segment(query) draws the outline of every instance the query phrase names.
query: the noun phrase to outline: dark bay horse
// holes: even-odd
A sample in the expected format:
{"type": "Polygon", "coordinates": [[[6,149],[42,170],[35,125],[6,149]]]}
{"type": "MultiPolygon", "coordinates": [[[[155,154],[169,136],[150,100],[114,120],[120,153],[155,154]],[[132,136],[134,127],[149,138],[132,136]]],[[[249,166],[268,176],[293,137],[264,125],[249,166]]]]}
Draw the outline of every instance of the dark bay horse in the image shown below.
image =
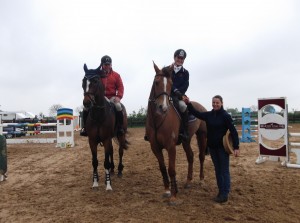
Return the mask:
{"type": "MultiPolygon", "coordinates": [[[[123,164],[122,165],[123,150],[127,148],[127,141],[125,138],[125,134],[121,136],[117,136],[116,123],[116,118],[114,105],[110,103],[104,94],[104,87],[100,78],[103,71],[98,68],[96,69],[88,69],[85,63],[84,65],[85,76],[82,81],[82,86],[84,94],[83,104],[89,111],[85,126],[88,135],[88,139],[92,155],[93,175],[93,188],[98,186],[99,177],[97,169],[98,165],[97,152],[97,148],[98,144],[104,146],[105,158],[104,165],[106,177],[105,176],[106,190],[112,190],[110,174],[114,172],[113,150],[112,139],[116,138],[116,141],[119,145],[119,155],[118,176],[122,176],[123,164]]],[[[127,131],[127,114],[124,106],[122,104],[124,116],[124,130],[127,131]]]]}
{"type": "MultiPolygon", "coordinates": [[[[161,71],[154,62],[154,67],[156,74],[153,83],[148,104],[146,127],[146,134],[148,137],[152,150],[158,161],[165,189],[164,197],[170,197],[169,204],[176,205],[176,195],[178,191],[177,188],[175,164],[176,158],[176,145],[178,141],[181,120],[171,100],[170,93],[171,95],[172,77],[173,65],[163,68],[161,71]],[[167,171],[163,153],[164,147],[167,151],[169,160],[168,167],[168,171],[167,171]],[[171,184],[171,192],[170,189],[170,182],[171,184]]],[[[187,179],[185,184],[185,188],[189,188],[193,177],[193,165],[194,155],[190,145],[191,137],[196,134],[199,149],[200,171],[200,180],[204,180],[204,175],[203,166],[205,158],[206,143],[207,131],[205,122],[195,118],[193,122],[189,122],[189,127],[190,139],[187,141],[182,143],[188,162],[188,170],[187,179]]],[[[200,103],[192,102],[194,107],[200,111],[207,111],[200,103]]]]}

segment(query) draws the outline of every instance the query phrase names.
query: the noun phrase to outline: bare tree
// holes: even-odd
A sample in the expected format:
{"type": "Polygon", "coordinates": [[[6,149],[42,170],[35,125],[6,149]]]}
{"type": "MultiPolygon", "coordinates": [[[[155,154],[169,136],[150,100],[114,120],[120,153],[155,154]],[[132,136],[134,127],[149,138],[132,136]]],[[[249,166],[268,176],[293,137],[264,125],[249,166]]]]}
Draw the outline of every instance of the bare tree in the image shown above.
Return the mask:
{"type": "Polygon", "coordinates": [[[52,117],[56,116],[57,114],[57,110],[63,107],[63,106],[59,104],[56,104],[52,105],[49,109],[49,116],[52,117]]]}
{"type": "Polygon", "coordinates": [[[250,105],[250,110],[253,111],[258,111],[258,106],[256,105],[252,105],[251,107],[250,105]]]}
{"type": "Polygon", "coordinates": [[[239,113],[237,112],[239,112],[237,108],[226,108],[226,111],[232,115],[235,115],[239,113]]]}
{"type": "Polygon", "coordinates": [[[78,106],[75,110],[76,113],[80,114],[80,113],[83,109],[84,106],[82,105],[80,106],[78,106]]]}
{"type": "Polygon", "coordinates": [[[40,119],[44,118],[44,115],[41,111],[38,116],[40,119]]]}

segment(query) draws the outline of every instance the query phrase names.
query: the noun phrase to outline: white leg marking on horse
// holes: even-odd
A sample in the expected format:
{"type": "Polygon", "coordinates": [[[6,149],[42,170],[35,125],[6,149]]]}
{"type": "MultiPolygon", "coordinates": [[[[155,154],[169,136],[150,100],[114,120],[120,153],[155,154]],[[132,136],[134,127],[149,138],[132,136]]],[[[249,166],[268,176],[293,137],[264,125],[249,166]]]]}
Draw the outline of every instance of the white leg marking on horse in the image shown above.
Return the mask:
{"type": "Polygon", "coordinates": [[[99,186],[99,185],[96,179],[94,179],[93,184],[93,186],[91,187],[95,188],[99,186]]]}
{"type": "MultiPolygon", "coordinates": [[[[106,190],[112,190],[111,184],[110,180],[106,180],[106,190]]],[[[109,170],[107,169],[105,169],[106,174],[109,174],[109,170]]]]}

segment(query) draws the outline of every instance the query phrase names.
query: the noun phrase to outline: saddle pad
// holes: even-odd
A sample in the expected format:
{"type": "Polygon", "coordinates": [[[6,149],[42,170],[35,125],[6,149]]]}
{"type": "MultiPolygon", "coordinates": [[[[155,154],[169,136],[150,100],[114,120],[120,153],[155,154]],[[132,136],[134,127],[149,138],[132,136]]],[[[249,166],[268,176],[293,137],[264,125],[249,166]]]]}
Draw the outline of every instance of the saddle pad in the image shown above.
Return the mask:
{"type": "Polygon", "coordinates": [[[188,122],[192,122],[196,120],[196,117],[194,115],[190,114],[189,115],[188,122]]]}

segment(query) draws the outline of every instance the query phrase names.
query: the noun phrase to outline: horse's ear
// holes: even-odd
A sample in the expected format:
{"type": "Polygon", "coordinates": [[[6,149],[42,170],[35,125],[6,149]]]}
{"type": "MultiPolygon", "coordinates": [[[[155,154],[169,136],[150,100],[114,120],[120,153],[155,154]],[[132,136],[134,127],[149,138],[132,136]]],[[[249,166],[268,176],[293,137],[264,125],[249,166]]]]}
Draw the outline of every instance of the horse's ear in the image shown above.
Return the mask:
{"type": "Polygon", "coordinates": [[[88,70],[87,67],[86,63],[85,65],[84,63],[84,67],[83,67],[85,72],[88,70]]]}
{"type": "Polygon", "coordinates": [[[156,64],[155,65],[154,60],[153,62],[154,68],[156,73],[158,73],[160,71],[156,64]]]}

